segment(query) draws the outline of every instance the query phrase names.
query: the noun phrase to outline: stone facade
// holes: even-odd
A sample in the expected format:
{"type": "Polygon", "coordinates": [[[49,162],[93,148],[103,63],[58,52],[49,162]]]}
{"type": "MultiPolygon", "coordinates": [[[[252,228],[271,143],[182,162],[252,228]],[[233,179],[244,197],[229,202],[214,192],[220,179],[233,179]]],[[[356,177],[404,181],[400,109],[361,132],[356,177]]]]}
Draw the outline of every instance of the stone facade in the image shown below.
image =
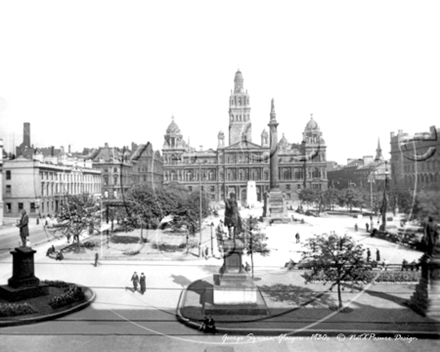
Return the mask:
{"type": "Polygon", "coordinates": [[[351,187],[361,188],[370,191],[383,190],[386,176],[389,180],[391,179],[389,162],[385,160],[382,155],[382,151],[379,140],[376,152],[376,156],[364,156],[363,158],[347,160],[347,165],[334,169],[328,170],[328,177],[329,187],[339,189],[343,189],[351,187]]]}
{"type": "Polygon", "coordinates": [[[409,135],[400,130],[397,134],[391,133],[391,174],[393,181],[390,185],[396,189],[415,189],[440,190],[440,129],[436,129],[433,125],[429,133],[418,133],[414,135],[409,135]]]}
{"type": "Polygon", "coordinates": [[[133,143],[131,151],[128,147],[122,148],[110,147],[106,142],[104,146],[92,151],[84,158],[92,160],[93,164],[93,168],[101,170],[102,180],[102,188],[101,192],[103,196],[107,195],[108,198],[121,198],[123,192],[127,192],[132,186],[139,184],[147,184],[153,187],[162,187],[163,177],[163,172],[162,168],[163,162],[161,155],[158,151],[154,152],[152,145],[149,142],[146,144],[137,145],[133,143]]]}
{"type": "Polygon", "coordinates": [[[159,151],[154,152],[152,145],[148,142],[147,144],[138,146],[130,158],[134,164],[133,165],[134,170],[133,171],[134,178],[133,180],[134,184],[146,184],[154,188],[158,187],[162,187],[163,179],[163,161],[159,151]]]}
{"type": "Polygon", "coordinates": [[[2,192],[1,196],[0,197],[0,226],[4,225],[3,224],[3,205],[4,207],[3,200],[3,185],[2,187],[3,181],[3,141],[4,140],[0,139],[0,189],[2,192]]]}
{"type": "MultiPolygon", "coordinates": [[[[263,194],[269,190],[270,173],[269,166],[270,149],[268,132],[264,130],[261,135],[261,144],[252,143],[249,95],[243,88],[243,76],[239,70],[234,77],[234,90],[231,94],[229,105],[229,146],[224,146],[225,134],[220,131],[217,136],[217,149],[197,150],[186,143],[180,130],[173,117],[164,137],[164,143],[162,151],[163,159],[163,179],[165,185],[174,183],[182,185],[191,190],[202,188],[210,200],[217,202],[227,198],[232,191],[237,195],[237,200],[246,201],[247,180],[256,181],[257,201],[263,201],[263,194]]],[[[279,142],[278,163],[279,186],[288,201],[297,199],[297,192],[303,187],[311,187],[326,190],[327,183],[326,145],[317,123],[311,118],[304,131],[302,144],[290,144],[284,136],[279,142]]]]}
{"type": "Polygon", "coordinates": [[[55,163],[52,159],[49,161],[43,159],[43,155],[36,152],[33,159],[27,159],[22,156],[16,159],[4,161],[3,186],[3,195],[5,216],[19,217],[22,209],[25,209],[30,217],[35,217],[45,214],[52,214],[58,211],[59,207],[63,204],[66,194],[77,194],[88,193],[94,195],[99,195],[101,188],[101,175],[99,170],[92,169],[92,164],[79,161],[69,160],[64,160],[63,164],[60,159],[55,163]]]}

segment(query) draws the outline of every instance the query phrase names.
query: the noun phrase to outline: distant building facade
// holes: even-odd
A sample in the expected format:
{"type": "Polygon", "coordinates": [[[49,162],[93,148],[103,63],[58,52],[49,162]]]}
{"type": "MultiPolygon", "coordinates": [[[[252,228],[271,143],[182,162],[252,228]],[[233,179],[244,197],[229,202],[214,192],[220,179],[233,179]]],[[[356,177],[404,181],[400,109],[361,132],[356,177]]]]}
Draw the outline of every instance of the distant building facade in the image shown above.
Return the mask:
{"type": "Polygon", "coordinates": [[[154,151],[152,144],[148,142],[147,144],[143,144],[138,146],[134,149],[130,159],[133,163],[133,180],[134,184],[145,184],[150,186],[153,188],[162,187],[163,181],[163,162],[162,157],[159,151],[154,151]]]}
{"type": "Polygon", "coordinates": [[[390,168],[391,166],[383,159],[382,150],[380,146],[380,141],[378,141],[378,145],[376,151],[376,156],[364,156],[363,158],[347,160],[347,165],[328,170],[328,177],[329,187],[339,189],[343,189],[351,187],[355,187],[365,189],[369,189],[373,186],[375,190],[382,189],[386,176],[389,181],[391,177],[390,168]]]}
{"type": "Polygon", "coordinates": [[[95,196],[100,194],[101,184],[101,176],[99,170],[92,169],[91,163],[83,163],[72,160],[56,160],[44,160],[43,154],[39,153],[37,149],[32,160],[21,156],[13,160],[4,160],[3,186],[3,190],[4,208],[5,216],[18,217],[23,209],[26,210],[30,217],[36,217],[42,215],[56,213],[64,202],[66,195],[73,195],[77,194],[88,193],[95,196]]]}
{"type": "Polygon", "coordinates": [[[3,181],[3,141],[4,140],[0,139],[0,189],[2,192],[2,194],[0,196],[0,226],[3,225],[3,201],[3,185],[2,187],[3,181]]]}
{"type": "Polygon", "coordinates": [[[153,187],[162,187],[163,177],[163,171],[162,169],[163,161],[159,151],[154,152],[152,145],[149,143],[140,145],[132,144],[132,151],[128,147],[124,148],[109,147],[107,143],[102,147],[91,151],[89,155],[83,156],[87,160],[91,160],[93,164],[93,168],[101,170],[102,178],[102,195],[111,198],[121,198],[132,186],[140,184],[147,184],[153,187]]]}
{"type": "MultiPolygon", "coordinates": [[[[217,136],[217,149],[197,150],[186,143],[180,130],[173,117],[164,137],[164,144],[162,149],[163,161],[163,181],[165,185],[178,184],[183,186],[190,190],[200,189],[206,193],[211,201],[221,201],[232,192],[236,194],[238,200],[245,201],[248,181],[256,181],[257,200],[262,201],[265,192],[269,190],[270,183],[269,168],[270,144],[268,131],[264,130],[261,134],[260,144],[252,143],[252,131],[250,99],[248,92],[244,90],[242,73],[238,70],[234,79],[234,89],[231,93],[229,101],[229,145],[225,145],[225,135],[221,130],[217,136]]],[[[279,181],[281,190],[285,193],[287,200],[295,200],[301,188],[308,187],[325,190],[327,186],[326,146],[317,122],[311,118],[304,131],[302,144],[290,144],[284,136],[279,140],[279,181]]]]}
{"type": "Polygon", "coordinates": [[[440,129],[436,129],[433,125],[429,133],[418,133],[411,135],[404,133],[400,129],[396,135],[393,131],[390,139],[391,149],[391,173],[393,180],[392,187],[400,190],[405,189],[418,190],[422,189],[431,190],[440,190],[440,129]]]}

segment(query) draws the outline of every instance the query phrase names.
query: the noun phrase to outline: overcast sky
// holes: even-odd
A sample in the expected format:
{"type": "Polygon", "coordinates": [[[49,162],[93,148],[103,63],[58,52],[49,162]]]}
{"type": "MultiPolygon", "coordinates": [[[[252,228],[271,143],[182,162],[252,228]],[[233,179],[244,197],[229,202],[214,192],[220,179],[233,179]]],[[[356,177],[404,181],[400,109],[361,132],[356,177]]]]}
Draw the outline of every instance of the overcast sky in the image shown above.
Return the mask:
{"type": "Polygon", "coordinates": [[[379,137],[385,156],[389,157],[390,132],[401,129],[409,133],[428,131],[430,126],[440,124],[440,1],[312,1],[163,1],[40,1],[0,1],[0,135],[8,151],[22,142],[22,124],[31,122],[31,141],[36,146],[72,146],[73,150],[101,146],[107,141],[112,147],[150,141],[155,149],[162,149],[165,131],[173,115],[184,136],[194,147],[216,148],[219,129],[228,136],[228,103],[235,73],[239,67],[243,74],[245,88],[250,94],[253,141],[260,144],[260,134],[269,122],[270,102],[274,97],[280,138],[283,132],[289,142],[299,142],[311,112],[320,126],[327,144],[327,158],[342,163],[349,159],[374,154],[379,137]]]}

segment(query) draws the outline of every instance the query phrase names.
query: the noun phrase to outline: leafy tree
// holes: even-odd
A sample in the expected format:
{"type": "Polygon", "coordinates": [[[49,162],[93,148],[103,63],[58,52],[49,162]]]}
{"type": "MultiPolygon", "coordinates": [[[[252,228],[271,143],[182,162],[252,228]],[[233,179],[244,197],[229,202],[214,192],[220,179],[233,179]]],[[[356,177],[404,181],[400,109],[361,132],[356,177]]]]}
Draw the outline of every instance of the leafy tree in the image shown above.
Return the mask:
{"type": "Polygon", "coordinates": [[[81,194],[79,195],[68,195],[65,200],[56,216],[57,220],[60,224],[57,228],[59,228],[68,236],[72,236],[74,241],[76,241],[79,250],[80,246],[80,236],[84,231],[88,230],[92,232],[96,229],[99,229],[101,225],[101,203],[88,194],[81,194]]]}
{"type": "Polygon", "coordinates": [[[299,199],[302,202],[300,203],[304,203],[308,206],[306,207],[309,208],[309,204],[315,202],[317,199],[317,194],[315,190],[311,188],[302,188],[298,195],[299,199]]]}
{"type": "Polygon", "coordinates": [[[413,206],[413,212],[414,216],[412,217],[419,219],[420,221],[424,221],[426,217],[430,215],[434,217],[434,219],[439,220],[440,218],[440,205],[439,201],[440,193],[439,191],[434,191],[422,190],[417,194],[416,199],[413,206]]]}
{"type": "Polygon", "coordinates": [[[308,239],[306,243],[307,251],[303,253],[302,259],[312,263],[312,270],[304,275],[307,283],[317,278],[321,279],[324,278],[325,282],[334,282],[337,286],[338,294],[339,308],[342,308],[342,304],[341,287],[342,281],[357,281],[366,280],[367,276],[365,272],[373,269],[363,258],[363,254],[364,250],[361,245],[356,244],[352,238],[346,235],[342,236],[322,234],[324,235],[316,235],[308,239]]]}
{"type": "MultiPolygon", "coordinates": [[[[179,201],[176,207],[173,212],[174,216],[173,221],[173,226],[175,229],[179,229],[183,226],[187,227],[188,231],[193,234],[200,230],[199,221],[200,223],[200,192],[194,191],[195,192],[188,193],[182,198],[179,201]]],[[[202,215],[202,219],[209,215],[209,200],[203,192],[202,194],[201,203],[202,215]]]]}
{"type": "Polygon", "coordinates": [[[338,196],[340,192],[337,189],[333,188],[327,188],[323,193],[323,197],[325,206],[329,209],[332,210],[334,209],[334,206],[337,202],[338,196]]]}
{"type": "Polygon", "coordinates": [[[251,216],[246,219],[242,219],[243,232],[237,236],[244,243],[246,252],[251,255],[251,260],[252,278],[254,278],[254,265],[253,254],[258,253],[263,256],[269,255],[270,251],[267,244],[268,239],[264,232],[261,229],[257,218],[251,216]]]}
{"type": "Polygon", "coordinates": [[[123,209],[120,215],[124,217],[123,225],[128,228],[141,228],[140,238],[140,242],[143,242],[143,229],[146,228],[156,227],[163,218],[173,213],[173,212],[177,206],[178,199],[170,194],[163,188],[153,188],[148,185],[136,185],[129,190],[125,195],[123,199],[123,209]]]}

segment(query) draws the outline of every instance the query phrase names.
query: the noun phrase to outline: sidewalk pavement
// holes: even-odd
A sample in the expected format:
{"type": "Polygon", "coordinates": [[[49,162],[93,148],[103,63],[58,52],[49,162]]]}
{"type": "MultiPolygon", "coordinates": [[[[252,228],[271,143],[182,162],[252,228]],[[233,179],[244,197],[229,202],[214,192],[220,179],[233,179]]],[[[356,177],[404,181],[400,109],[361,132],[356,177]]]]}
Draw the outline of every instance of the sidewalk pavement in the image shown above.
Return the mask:
{"type": "MultiPolygon", "coordinates": [[[[290,271],[279,271],[268,274],[260,273],[255,283],[258,287],[257,294],[262,296],[269,313],[265,315],[241,314],[234,314],[237,308],[243,310],[246,306],[229,306],[222,310],[210,310],[209,314],[214,318],[217,333],[236,335],[269,335],[308,336],[312,334],[325,334],[329,336],[347,335],[375,334],[375,336],[392,336],[397,335],[422,338],[440,338],[440,321],[420,316],[405,306],[404,302],[410,298],[414,290],[415,283],[411,284],[386,285],[380,284],[366,286],[364,290],[349,293],[349,284],[342,294],[344,307],[349,307],[353,310],[349,314],[328,308],[338,303],[336,287],[331,292],[328,287],[318,283],[304,285],[304,279],[300,277],[300,272],[290,271]]],[[[204,307],[213,304],[213,281],[211,277],[191,283],[185,290],[178,307],[177,316],[180,321],[190,327],[199,329],[205,314],[204,307]]]]}

